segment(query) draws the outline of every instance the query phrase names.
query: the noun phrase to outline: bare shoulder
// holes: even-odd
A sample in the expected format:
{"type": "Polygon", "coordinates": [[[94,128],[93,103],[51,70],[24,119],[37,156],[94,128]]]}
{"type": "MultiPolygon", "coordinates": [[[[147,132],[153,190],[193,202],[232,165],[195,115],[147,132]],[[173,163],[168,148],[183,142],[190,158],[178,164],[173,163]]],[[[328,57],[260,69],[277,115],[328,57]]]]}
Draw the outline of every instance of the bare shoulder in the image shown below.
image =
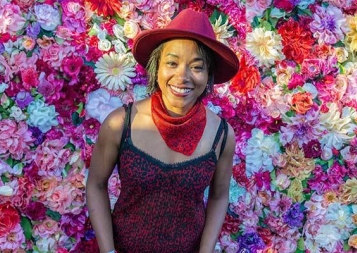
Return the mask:
{"type": "Polygon", "coordinates": [[[124,127],[125,115],[125,109],[124,107],[120,107],[111,112],[106,118],[103,122],[101,126],[98,138],[98,141],[113,142],[111,143],[119,144],[124,127]]]}
{"type": "MultiPolygon", "coordinates": [[[[228,129],[226,142],[225,147],[223,153],[223,157],[224,155],[233,156],[234,151],[236,143],[234,130],[231,125],[227,122],[228,129]]],[[[207,124],[211,125],[213,129],[218,129],[219,126],[221,122],[222,118],[217,115],[207,108],[207,124]]],[[[223,137],[221,140],[222,141],[223,137]]]]}

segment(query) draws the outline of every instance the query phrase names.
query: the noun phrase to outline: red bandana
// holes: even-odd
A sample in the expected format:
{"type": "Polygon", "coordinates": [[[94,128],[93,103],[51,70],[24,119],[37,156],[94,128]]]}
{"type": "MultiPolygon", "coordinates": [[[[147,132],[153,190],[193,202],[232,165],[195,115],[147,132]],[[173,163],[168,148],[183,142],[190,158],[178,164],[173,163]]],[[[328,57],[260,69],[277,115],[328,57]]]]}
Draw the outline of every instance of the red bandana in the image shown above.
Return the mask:
{"type": "Polygon", "coordinates": [[[204,106],[201,101],[196,103],[187,114],[181,117],[171,117],[168,113],[163,102],[161,92],[155,92],[152,96],[151,100],[152,106],[151,104],[152,117],[155,124],[168,147],[175,151],[188,156],[192,155],[198,144],[202,136],[206,123],[206,111],[204,106]]]}

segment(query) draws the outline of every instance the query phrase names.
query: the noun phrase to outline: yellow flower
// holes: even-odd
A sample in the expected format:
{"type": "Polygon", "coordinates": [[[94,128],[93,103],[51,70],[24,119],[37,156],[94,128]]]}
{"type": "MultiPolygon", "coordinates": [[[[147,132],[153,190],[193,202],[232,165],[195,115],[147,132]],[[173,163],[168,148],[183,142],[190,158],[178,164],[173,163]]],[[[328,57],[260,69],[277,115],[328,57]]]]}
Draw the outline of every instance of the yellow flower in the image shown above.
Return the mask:
{"type": "Polygon", "coordinates": [[[353,51],[357,51],[357,15],[353,16],[351,16],[348,18],[349,28],[350,26],[350,31],[347,33],[346,40],[350,47],[350,50],[353,51]]]}
{"type": "Polygon", "coordinates": [[[298,179],[293,179],[291,183],[289,188],[287,194],[294,202],[300,202],[304,200],[303,189],[302,182],[298,179]]]}

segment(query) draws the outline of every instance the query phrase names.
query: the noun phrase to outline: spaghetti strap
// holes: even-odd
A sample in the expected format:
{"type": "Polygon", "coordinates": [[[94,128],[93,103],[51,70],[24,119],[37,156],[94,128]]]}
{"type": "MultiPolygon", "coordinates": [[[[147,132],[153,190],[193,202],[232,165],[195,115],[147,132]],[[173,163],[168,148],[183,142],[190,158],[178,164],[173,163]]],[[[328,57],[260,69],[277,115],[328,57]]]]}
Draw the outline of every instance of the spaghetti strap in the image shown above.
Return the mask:
{"type": "Polygon", "coordinates": [[[224,134],[221,146],[219,157],[220,157],[223,152],[224,151],[227,139],[228,131],[228,125],[226,120],[224,119],[222,119],[224,124],[224,134]]]}
{"type": "Polygon", "coordinates": [[[221,118],[221,121],[215,137],[212,147],[213,150],[215,150],[222,135],[222,131],[224,135],[220,151],[219,157],[220,157],[224,149],[227,137],[227,131],[228,127],[227,123],[225,119],[221,118]]]}
{"type": "Polygon", "coordinates": [[[120,146],[119,147],[119,151],[121,151],[122,146],[126,138],[130,137],[130,132],[131,132],[130,128],[131,124],[131,113],[132,103],[127,104],[129,105],[124,105],[125,110],[126,114],[125,112],[124,126],[121,138],[120,146]]]}

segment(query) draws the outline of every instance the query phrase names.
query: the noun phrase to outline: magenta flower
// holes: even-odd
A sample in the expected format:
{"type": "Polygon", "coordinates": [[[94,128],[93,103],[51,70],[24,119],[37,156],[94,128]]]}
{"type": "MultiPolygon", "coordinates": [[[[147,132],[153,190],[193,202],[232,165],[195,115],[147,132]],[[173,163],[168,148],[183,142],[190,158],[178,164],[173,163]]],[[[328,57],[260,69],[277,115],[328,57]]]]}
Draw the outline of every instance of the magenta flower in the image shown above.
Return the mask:
{"type": "Polygon", "coordinates": [[[306,158],[316,158],[320,156],[322,152],[321,145],[319,141],[315,139],[303,144],[303,150],[306,158]]]}

